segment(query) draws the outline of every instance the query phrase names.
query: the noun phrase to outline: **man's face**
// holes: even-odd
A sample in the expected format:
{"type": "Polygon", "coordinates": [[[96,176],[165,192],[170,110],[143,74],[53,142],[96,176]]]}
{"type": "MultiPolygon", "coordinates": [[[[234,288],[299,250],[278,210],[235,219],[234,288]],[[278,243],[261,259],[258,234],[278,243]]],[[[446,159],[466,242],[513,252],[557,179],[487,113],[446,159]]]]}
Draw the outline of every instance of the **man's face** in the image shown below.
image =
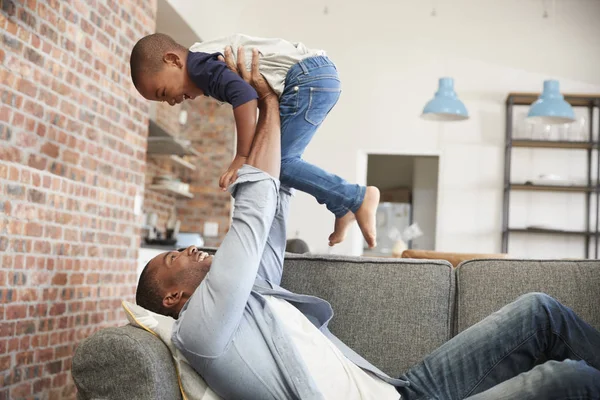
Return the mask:
{"type": "Polygon", "coordinates": [[[169,52],[164,55],[162,68],[158,72],[143,75],[138,87],[141,95],[147,99],[153,101],[164,101],[168,103],[172,106],[180,103],[187,99],[193,99],[197,96],[204,93],[194,85],[187,73],[184,60],[179,54],[169,52]]]}
{"type": "Polygon", "coordinates": [[[177,313],[179,312],[187,300],[194,292],[208,273],[214,257],[198,250],[195,246],[191,246],[183,250],[167,252],[158,255],[151,260],[148,267],[155,270],[155,278],[160,284],[163,294],[163,305],[168,308],[172,309],[177,313]]]}

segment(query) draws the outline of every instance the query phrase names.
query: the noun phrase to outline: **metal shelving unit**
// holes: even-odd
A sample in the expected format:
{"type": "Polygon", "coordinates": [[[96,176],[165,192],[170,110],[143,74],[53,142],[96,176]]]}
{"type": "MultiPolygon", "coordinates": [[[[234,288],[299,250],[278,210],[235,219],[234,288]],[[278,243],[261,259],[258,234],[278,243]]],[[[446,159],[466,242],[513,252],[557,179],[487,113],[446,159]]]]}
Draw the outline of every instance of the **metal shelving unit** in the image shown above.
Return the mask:
{"type": "Polygon", "coordinates": [[[510,233],[523,234],[533,234],[575,236],[583,237],[585,241],[585,258],[591,258],[590,239],[594,239],[595,244],[593,258],[598,258],[598,242],[600,234],[599,208],[600,204],[600,143],[597,139],[600,135],[594,136],[594,126],[593,121],[594,109],[600,107],[600,95],[590,95],[564,94],[565,100],[575,107],[584,107],[588,109],[589,123],[588,141],[564,141],[513,139],[513,106],[530,106],[540,95],[535,93],[509,93],[506,102],[506,125],[503,209],[502,232],[502,250],[505,254],[508,250],[510,233]],[[509,228],[510,196],[512,191],[568,192],[575,193],[581,193],[586,196],[585,207],[586,229],[582,231],[573,231],[532,227],[526,228],[509,228]],[[564,186],[547,184],[541,185],[526,183],[510,182],[512,148],[524,148],[549,149],[584,150],[586,154],[587,176],[587,185],[564,186]],[[593,195],[595,195],[595,227],[590,222],[593,195]],[[592,152],[597,150],[596,162],[593,163],[592,152]],[[592,168],[596,168],[596,178],[592,180],[592,168]]]}

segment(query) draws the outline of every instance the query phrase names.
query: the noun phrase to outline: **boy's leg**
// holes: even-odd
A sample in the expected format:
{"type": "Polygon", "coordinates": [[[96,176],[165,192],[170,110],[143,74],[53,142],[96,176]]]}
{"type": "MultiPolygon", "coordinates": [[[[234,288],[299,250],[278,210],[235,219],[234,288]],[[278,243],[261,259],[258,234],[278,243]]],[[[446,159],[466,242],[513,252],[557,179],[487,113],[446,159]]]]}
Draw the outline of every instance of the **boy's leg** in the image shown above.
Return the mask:
{"type": "MultiPolygon", "coordinates": [[[[562,361],[567,359],[584,361],[593,368],[600,369],[600,333],[578,317],[573,311],[547,295],[535,293],[525,295],[461,333],[440,347],[400,378],[410,381],[411,386],[399,389],[408,400],[426,397],[445,399],[463,399],[486,391],[523,373],[533,370],[540,359],[562,361]]],[[[551,368],[537,370],[544,374],[553,373],[551,368]]]]}
{"type": "Polygon", "coordinates": [[[340,220],[350,212],[355,214],[369,245],[375,245],[375,212],[380,197],[376,188],[368,189],[359,185],[349,183],[343,179],[303,160],[302,156],[307,146],[327,115],[337,102],[341,92],[340,84],[335,66],[325,57],[313,57],[305,60],[293,67],[288,76],[285,89],[280,99],[282,142],[281,182],[288,186],[310,194],[316,198],[319,203],[323,204],[340,220]]]}

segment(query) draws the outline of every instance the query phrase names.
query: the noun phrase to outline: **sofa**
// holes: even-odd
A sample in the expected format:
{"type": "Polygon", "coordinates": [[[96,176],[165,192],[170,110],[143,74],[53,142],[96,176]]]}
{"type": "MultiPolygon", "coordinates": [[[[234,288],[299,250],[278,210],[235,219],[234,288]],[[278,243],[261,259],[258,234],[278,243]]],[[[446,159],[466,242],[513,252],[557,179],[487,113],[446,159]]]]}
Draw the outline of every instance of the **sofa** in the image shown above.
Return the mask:
{"type": "MultiPolygon", "coordinates": [[[[527,292],[545,292],[570,307],[595,328],[600,329],[600,260],[469,260],[454,268],[448,261],[305,255],[287,254],[282,286],[295,292],[319,296],[332,304],[335,314],[330,326],[331,331],[368,360],[392,376],[398,376],[449,339],[527,292]]],[[[169,350],[158,338],[141,329],[128,325],[100,330],[80,343],[73,357],[72,373],[78,392],[78,399],[145,400],[174,400],[182,398],[169,350]]]]}

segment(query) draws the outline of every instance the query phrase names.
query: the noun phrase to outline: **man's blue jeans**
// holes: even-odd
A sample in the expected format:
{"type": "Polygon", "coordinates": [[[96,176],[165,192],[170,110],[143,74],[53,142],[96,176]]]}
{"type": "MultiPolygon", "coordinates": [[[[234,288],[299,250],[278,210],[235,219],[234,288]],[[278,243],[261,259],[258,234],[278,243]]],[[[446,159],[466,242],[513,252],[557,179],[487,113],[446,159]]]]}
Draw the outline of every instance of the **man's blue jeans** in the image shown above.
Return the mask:
{"type": "MultiPolygon", "coordinates": [[[[302,60],[290,69],[286,77],[285,88],[280,98],[281,132],[281,148],[282,156],[280,182],[283,184],[314,196],[320,204],[325,204],[330,211],[338,217],[342,217],[349,211],[356,212],[363,202],[365,191],[365,186],[350,184],[340,177],[325,171],[303,160],[302,156],[307,146],[327,115],[338,101],[341,91],[340,81],[335,65],[326,56],[317,56],[302,60]]],[[[335,149],[332,149],[331,157],[347,157],[352,155],[334,154],[335,149]]]]}
{"type": "Polygon", "coordinates": [[[534,293],[525,295],[448,341],[400,378],[410,381],[410,387],[398,388],[405,400],[428,399],[450,400],[457,399],[482,400],[512,399],[517,400],[600,399],[600,333],[582,320],[570,309],[545,294],[534,293]]]}

